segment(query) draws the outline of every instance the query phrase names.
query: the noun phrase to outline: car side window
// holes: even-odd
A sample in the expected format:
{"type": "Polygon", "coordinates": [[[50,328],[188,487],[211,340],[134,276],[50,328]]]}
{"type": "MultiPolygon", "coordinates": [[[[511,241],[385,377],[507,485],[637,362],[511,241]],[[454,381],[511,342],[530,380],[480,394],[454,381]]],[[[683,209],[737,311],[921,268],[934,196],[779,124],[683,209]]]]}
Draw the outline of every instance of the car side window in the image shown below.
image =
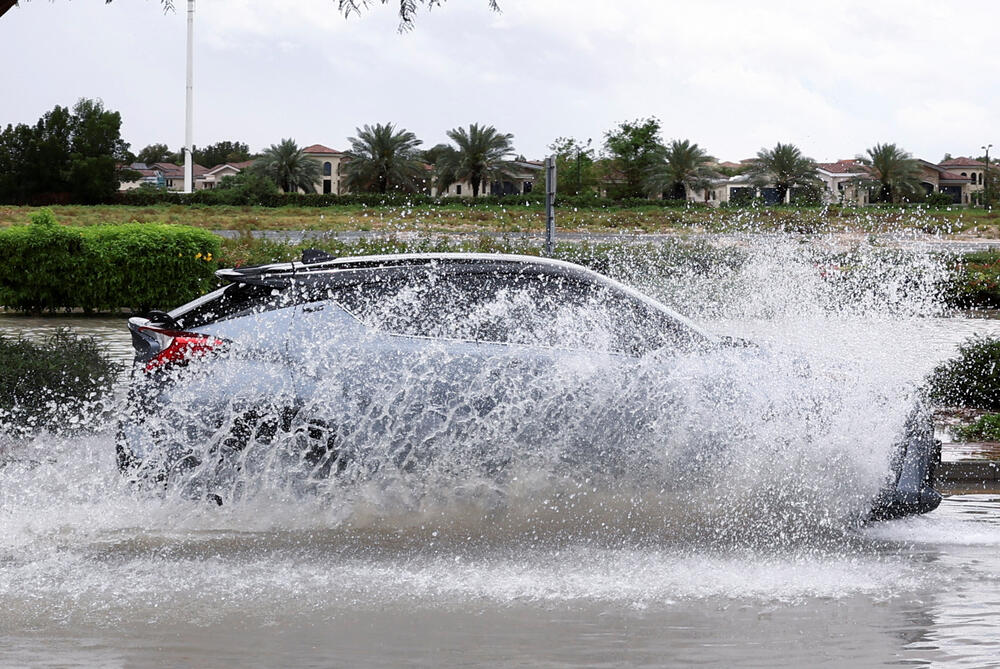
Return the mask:
{"type": "Polygon", "coordinates": [[[544,273],[491,271],[479,273],[420,272],[409,276],[390,276],[338,286],[329,291],[329,296],[367,326],[393,334],[423,337],[602,351],[638,355],[677,343],[677,329],[683,327],[629,295],[616,292],[608,287],[574,278],[544,273]]]}

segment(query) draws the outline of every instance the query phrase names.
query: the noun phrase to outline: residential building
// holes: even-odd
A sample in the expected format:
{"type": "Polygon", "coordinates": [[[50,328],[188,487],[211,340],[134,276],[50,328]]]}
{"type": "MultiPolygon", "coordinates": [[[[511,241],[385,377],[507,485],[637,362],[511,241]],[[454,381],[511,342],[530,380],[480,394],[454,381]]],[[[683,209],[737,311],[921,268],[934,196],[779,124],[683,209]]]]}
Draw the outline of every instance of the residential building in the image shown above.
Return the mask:
{"type": "Polygon", "coordinates": [[[832,163],[817,163],[817,175],[823,184],[823,202],[827,204],[841,204],[864,205],[869,203],[869,189],[860,186],[859,181],[865,179],[869,176],[869,169],[857,159],[842,159],[832,163]]]}
{"type": "Polygon", "coordinates": [[[315,192],[319,193],[339,195],[345,193],[346,189],[343,183],[343,167],[348,159],[345,153],[325,146],[321,144],[314,144],[301,149],[304,154],[320,163],[320,177],[315,186],[315,192]]]}
{"type": "Polygon", "coordinates": [[[980,194],[984,189],[984,174],[986,170],[986,163],[965,156],[941,161],[938,166],[969,179],[967,199],[963,200],[963,204],[977,203],[981,198],[980,194]]]}
{"type": "Polygon", "coordinates": [[[195,190],[208,189],[214,189],[226,176],[234,176],[250,166],[256,161],[248,160],[246,161],[234,162],[217,165],[205,171],[205,173],[195,179],[195,190]]]}
{"type": "Polygon", "coordinates": [[[947,168],[922,159],[917,161],[921,172],[921,183],[926,193],[930,194],[934,192],[944,193],[950,196],[955,204],[966,205],[970,203],[970,195],[971,179],[968,175],[967,169],[964,176],[961,172],[954,172],[947,168]]]}

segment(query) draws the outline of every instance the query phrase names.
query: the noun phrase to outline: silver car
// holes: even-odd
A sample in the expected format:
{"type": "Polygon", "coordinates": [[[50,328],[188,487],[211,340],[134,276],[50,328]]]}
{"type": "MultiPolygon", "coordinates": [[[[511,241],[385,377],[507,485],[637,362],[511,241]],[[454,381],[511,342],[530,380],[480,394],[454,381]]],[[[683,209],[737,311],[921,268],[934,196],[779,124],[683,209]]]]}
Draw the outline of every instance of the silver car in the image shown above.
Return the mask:
{"type": "MultiPolygon", "coordinates": [[[[135,480],[185,481],[221,502],[231,487],[283,468],[304,480],[350,482],[411,475],[511,477],[511,472],[567,466],[582,480],[623,478],[657,487],[705,486],[734,462],[735,429],[716,420],[738,396],[742,366],[762,355],[751,343],[715,337],[657,301],[621,283],[572,263],[536,257],[464,253],[331,258],[320,252],[306,252],[303,261],[224,270],[216,274],[229,284],[179,308],[128,321],[136,353],[128,406],[119,423],[118,465],[135,480]]],[[[941,500],[931,484],[940,452],[925,411],[914,410],[878,473],[877,491],[868,491],[868,517],[880,519],[932,511],[941,500]]]]}

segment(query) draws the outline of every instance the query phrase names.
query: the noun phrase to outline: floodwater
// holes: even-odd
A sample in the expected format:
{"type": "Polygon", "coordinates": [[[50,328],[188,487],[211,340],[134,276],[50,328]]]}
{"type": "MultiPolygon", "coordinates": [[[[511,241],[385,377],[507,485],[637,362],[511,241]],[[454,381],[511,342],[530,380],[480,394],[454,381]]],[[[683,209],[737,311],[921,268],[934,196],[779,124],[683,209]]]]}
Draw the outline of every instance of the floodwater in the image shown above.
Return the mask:
{"type": "MultiPolygon", "coordinates": [[[[479,506],[442,488],[438,502],[417,514],[393,508],[398,490],[374,487],[357,494],[303,499],[266,487],[224,506],[131,488],[115,471],[112,425],[95,425],[83,431],[0,445],[0,666],[60,667],[317,666],[540,666],[544,667],[681,666],[772,667],[832,666],[1000,667],[1000,496],[953,495],[927,516],[869,525],[838,524],[822,514],[784,513],[780,502],[758,507],[775,513],[763,523],[751,515],[737,532],[681,494],[640,500],[625,488],[594,489],[584,502],[566,487],[509,488],[507,509],[479,506]]],[[[782,269],[776,279],[754,267],[720,290],[712,287],[713,308],[697,314],[696,303],[711,291],[693,279],[672,302],[714,331],[793,351],[823,369],[835,369],[848,401],[839,405],[858,425],[858,435],[876,427],[902,381],[917,381],[972,333],[1000,334],[1000,320],[942,316],[911,296],[896,302],[868,294],[841,299],[832,310],[806,277],[808,268],[764,253],[761,266],[782,269]]],[[[117,358],[130,355],[124,319],[30,318],[2,315],[1,331],[35,337],[62,325],[99,338],[117,358]]],[[[738,481],[734,496],[752,502],[754,494],[796,487],[793,480],[768,480],[800,472],[816,442],[787,437],[780,464],[749,456],[745,462],[765,471],[738,481]]],[[[756,415],[739,426],[750,434],[782,424],[780,414],[763,421],[756,415]]],[[[832,409],[820,416],[842,432],[853,427],[832,409]]],[[[813,424],[803,416],[787,419],[789,428],[813,424]]],[[[851,452],[863,461],[866,447],[851,452]]]]}

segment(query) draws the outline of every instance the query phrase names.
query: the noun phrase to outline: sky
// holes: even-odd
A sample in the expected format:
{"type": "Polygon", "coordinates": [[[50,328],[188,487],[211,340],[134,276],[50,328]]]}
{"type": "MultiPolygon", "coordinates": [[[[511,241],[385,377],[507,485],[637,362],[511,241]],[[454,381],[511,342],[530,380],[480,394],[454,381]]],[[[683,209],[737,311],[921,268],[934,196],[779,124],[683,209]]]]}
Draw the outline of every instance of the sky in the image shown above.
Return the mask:
{"type": "MultiPolygon", "coordinates": [[[[664,140],[690,139],[721,160],[741,160],[777,142],[792,142],[818,162],[853,157],[878,142],[895,142],[918,157],[937,162],[946,154],[981,156],[981,145],[1000,142],[1000,1],[943,2],[882,0],[822,2],[771,0],[499,0],[502,12],[491,12],[486,0],[449,0],[431,11],[419,10],[413,31],[398,33],[397,0],[345,19],[332,0],[197,0],[195,22],[194,144],[201,146],[223,140],[245,141],[256,151],[290,136],[303,146],[318,143],[343,151],[361,125],[389,121],[414,132],[428,147],[446,140],[447,129],[479,121],[513,134],[516,152],[541,159],[555,138],[569,135],[600,148],[605,133],[623,121],[654,116],[661,121],[664,140]]],[[[176,0],[177,11],[165,14],[158,0],[29,0],[0,18],[0,123],[32,123],[55,105],[71,105],[80,97],[98,98],[123,116],[123,135],[134,151],[158,141],[177,149],[183,144],[186,1],[176,0]]]]}

